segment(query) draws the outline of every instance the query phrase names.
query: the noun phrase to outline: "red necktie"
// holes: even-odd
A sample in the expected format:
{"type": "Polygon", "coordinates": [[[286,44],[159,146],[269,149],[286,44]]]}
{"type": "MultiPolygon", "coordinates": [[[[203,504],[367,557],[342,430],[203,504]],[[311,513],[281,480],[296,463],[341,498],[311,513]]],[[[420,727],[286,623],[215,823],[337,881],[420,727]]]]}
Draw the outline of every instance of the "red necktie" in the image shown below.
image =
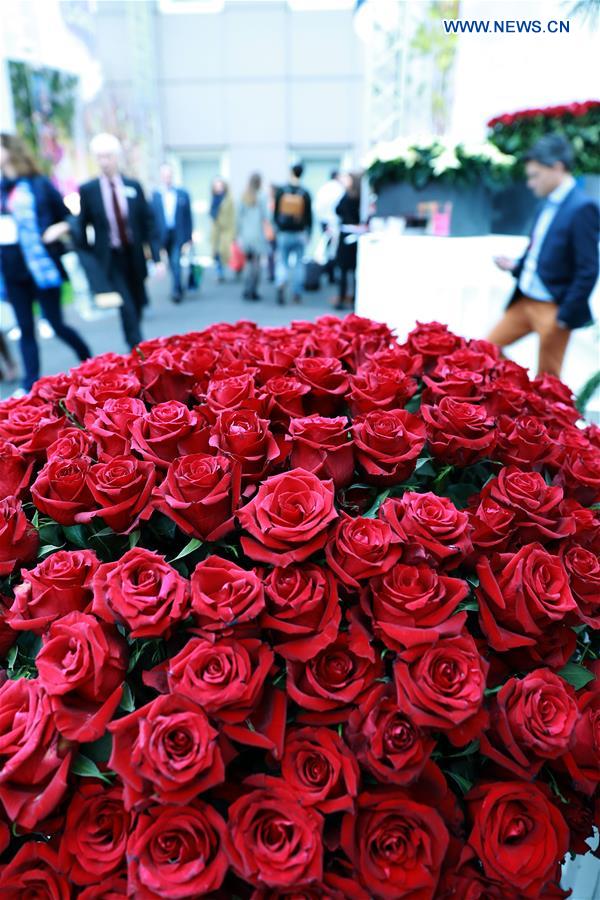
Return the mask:
{"type": "Polygon", "coordinates": [[[124,217],[117,197],[116,188],[114,181],[110,180],[110,184],[113,209],[117,225],[117,227],[121,244],[124,247],[129,245],[129,240],[124,217]]]}

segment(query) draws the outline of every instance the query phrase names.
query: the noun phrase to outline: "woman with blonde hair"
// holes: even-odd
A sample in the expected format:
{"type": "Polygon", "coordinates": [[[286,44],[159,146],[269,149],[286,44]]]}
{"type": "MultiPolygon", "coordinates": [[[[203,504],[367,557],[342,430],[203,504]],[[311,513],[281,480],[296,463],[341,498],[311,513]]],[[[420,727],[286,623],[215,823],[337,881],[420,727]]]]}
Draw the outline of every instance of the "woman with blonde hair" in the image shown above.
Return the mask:
{"type": "Polygon", "coordinates": [[[211,242],[213,257],[215,261],[219,283],[225,282],[224,271],[229,261],[231,250],[231,246],[235,236],[235,209],[227,184],[221,177],[213,179],[211,194],[210,216],[212,220],[211,242]]]}
{"type": "Polygon", "coordinates": [[[238,212],[238,219],[237,238],[246,258],[243,299],[255,301],[261,299],[258,293],[258,287],[260,278],[261,258],[268,250],[266,235],[270,222],[266,201],[261,192],[262,180],[260,174],[255,173],[250,176],[247,187],[241,199],[238,212]]]}
{"type": "Polygon", "coordinates": [[[39,350],[37,345],[33,310],[35,301],[39,302],[43,314],[57,336],[72,348],[80,362],[92,355],[89,347],[76,331],[64,323],[61,308],[61,287],[67,276],[60,259],[63,248],[60,240],[69,232],[67,220],[69,213],[59,193],[48,179],[41,174],[20,138],[2,133],[0,139],[0,296],[5,296],[13,307],[21,334],[20,343],[24,367],[23,389],[28,392],[40,374],[39,350]]]}

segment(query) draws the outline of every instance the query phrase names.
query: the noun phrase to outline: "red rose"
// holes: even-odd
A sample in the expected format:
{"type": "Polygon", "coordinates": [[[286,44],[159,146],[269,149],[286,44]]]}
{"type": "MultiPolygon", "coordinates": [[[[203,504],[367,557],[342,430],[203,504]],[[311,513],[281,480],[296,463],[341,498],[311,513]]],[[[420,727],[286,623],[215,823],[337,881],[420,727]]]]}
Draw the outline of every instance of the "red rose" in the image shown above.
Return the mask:
{"type": "Polygon", "coordinates": [[[239,464],[244,482],[254,483],[260,481],[282,458],[282,451],[270,430],[268,420],[259,418],[258,414],[251,410],[242,409],[222,412],[211,430],[209,445],[221,453],[228,456],[239,464]]]}
{"type": "Polygon", "coordinates": [[[116,786],[110,787],[85,778],[72,797],[68,808],[59,851],[60,870],[67,873],[70,880],[79,886],[105,883],[124,865],[130,818],[123,805],[121,788],[116,786]]]}
{"type": "Polygon", "coordinates": [[[101,565],[93,577],[93,600],[92,611],[106,622],[126,625],[132,637],[168,637],[173,625],[185,618],[189,605],[189,583],[158,554],[142,548],[133,548],[117,561],[101,565]]]}
{"type": "Polygon", "coordinates": [[[338,734],[325,727],[297,729],[288,732],[281,762],[281,776],[296,793],[302,806],[313,806],[323,814],[351,811],[357,794],[360,775],[359,767],[355,758],[338,734]]]}
{"type": "Polygon", "coordinates": [[[157,349],[148,355],[140,365],[139,373],[143,388],[144,397],[153,404],[158,404],[172,400],[183,401],[188,400],[196,377],[188,370],[184,361],[165,349],[157,349]]]}
{"type": "Polygon", "coordinates": [[[447,829],[438,812],[433,808],[414,801],[407,793],[386,788],[385,793],[364,793],[359,796],[357,814],[345,814],[342,824],[341,845],[352,864],[358,880],[371,897],[393,900],[406,897],[412,900],[430,900],[434,897],[449,840],[447,829]]]}
{"type": "Polygon", "coordinates": [[[86,523],[98,516],[114,531],[120,533],[127,533],[132,530],[139,524],[140,518],[148,518],[150,513],[149,503],[157,477],[156,470],[153,463],[141,461],[132,455],[123,455],[91,466],[87,475],[87,485],[92,496],[100,508],[77,514],[76,521],[86,523]]]}
{"type": "Polygon", "coordinates": [[[71,900],[71,886],[65,875],[60,873],[56,851],[47,844],[40,841],[32,841],[22,845],[11,861],[1,867],[0,874],[0,891],[3,897],[10,898],[32,897],[49,898],[53,900],[71,900]]]}
{"type": "Polygon", "coordinates": [[[423,562],[446,569],[451,569],[459,565],[472,549],[468,513],[459,510],[449,499],[430,493],[420,494],[406,491],[400,499],[387,499],[380,508],[378,516],[388,522],[397,536],[404,542],[403,561],[412,564],[423,562]]]}
{"type": "Polygon", "coordinates": [[[31,488],[32,499],[37,509],[62,525],[75,525],[79,513],[87,512],[94,507],[94,501],[88,486],[87,478],[90,467],[89,458],[83,457],[78,459],[64,460],[57,458],[52,459],[42,468],[31,488]]]}
{"type": "Polygon", "coordinates": [[[217,743],[218,733],[211,727],[204,710],[188,697],[168,694],[158,697],[149,704],[110,724],[109,729],[113,736],[112,752],[109,765],[120,777],[124,785],[124,803],[128,810],[143,802],[185,803],[224,780],[225,774],[224,763],[217,743]]]}
{"type": "Polygon", "coordinates": [[[322,481],[312,474],[299,468],[278,475],[272,476],[261,485],[253,499],[238,512],[238,519],[243,529],[250,533],[250,537],[242,536],[241,542],[244,552],[253,559],[274,565],[287,565],[304,560],[324,546],[327,540],[327,525],[338,516],[334,506],[333,482],[322,481]]]}
{"type": "Polygon", "coordinates": [[[451,332],[446,325],[437,322],[425,323],[417,322],[416,327],[408,334],[407,343],[410,350],[422,354],[427,363],[435,362],[439,357],[443,357],[464,346],[464,340],[451,332]]]}
{"type": "Polygon", "coordinates": [[[563,538],[573,533],[575,525],[571,518],[562,515],[563,492],[560,487],[547,485],[542,475],[536,472],[524,472],[512,466],[500,471],[497,477],[490,480],[481,491],[480,502],[486,500],[495,502],[513,514],[513,531],[518,535],[518,539],[521,544],[537,541],[547,542],[563,538]]]}
{"type": "Polygon", "coordinates": [[[95,453],[94,439],[88,432],[76,427],[62,429],[55,441],[46,449],[46,457],[48,461],[55,459],[70,460],[77,459],[81,457],[92,457],[95,453]]]}
{"type": "Polygon", "coordinates": [[[588,450],[569,451],[566,455],[562,468],[557,478],[560,483],[565,485],[571,496],[587,506],[600,501],[600,452],[596,447],[592,447],[588,450]]]}
{"type": "Polygon", "coordinates": [[[495,421],[484,406],[443,397],[437,406],[420,405],[420,413],[426,424],[428,444],[433,456],[453,465],[468,466],[489,455],[492,451],[496,440],[495,421]]]}
{"type": "Polygon", "coordinates": [[[517,553],[496,554],[491,559],[481,558],[476,570],[481,583],[476,591],[479,604],[481,627],[490,645],[496,650],[501,652],[520,647],[534,647],[545,630],[561,622],[577,608],[569,587],[567,574],[559,558],[546,552],[542,546],[534,543],[522,547],[517,553]]]}
{"type": "Polygon", "coordinates": [[[96,885],[89,886],[80,892],[79,896],[79,900],[124,900],[128,897],[127,876],[126,871],[122,871],[96,885]]]}
{"type": "Polygon", "coordinates": [[[243,796],[230,806],[228,819],[229,831],[228,853],[232,867],[239,876],[251,884],[272,887],[293,887],[321,880],[323,873],[323,819],[317,812],[301,805],[297,794],[283,781],[256,775],[251,781],[258,787],[243,796]]]}
{"type": "Polygon", "coordinates": [[[16,681],[8,680],[0,687],[0,708],[2,712],[0,723],[0,755],[3,761],[0,773],[0,798],[9,819],[25,829],[30,830],[39,822],[46,818],[59,804],[67,788],[67,778],[72,752],[67,742],[61,739],[53,721],[50,700],[39,681],[22,678],[16,681]]]}
{"type": "Polygon", "coordinates": [[[288,661],[287,692],[300,708],[297,720],[302,722],[327,724],[341,722],[347,719],[353,705],[358,704],[377,678],[382,676],[383,666],[379,655],[371,645],[369,634],[354,616],[348,632],[340,632],[336,640],[306,662],[288,661]]]}
{"type": "Polygon", "coordinates": [[[412,473],[425,443],[425,427],[420,419],[405,410],[391,410],[387,411],[374,411],[355,419],[352,427],[357,463],[365,474],[365,480],[369,483],[380,485],[393,484],[403,481],[412,473]]]}
{"type": "Polygon", "coordinates": [[[565,756],[563,760],[577,790],[589,795],[593,794],[600,782],[600,691],[598,687],[598,678],[588,688],[578,696],[579,719],[574,728],[570,750],[565,756]]]}
{"type": "Polygon", "coordinates": [[[87,610],[91,603],[92,597],[91,580],[100,563],[94,552],[89,550],[68,551],[60,550],[49,555],[33,569],[21,571],[23,583],[15,588],[15,597],[7,616],[12,628],[16,630],[31,631],[37,634],[42,634],[53,621],[70,612],[87,610]]]}
{"type": "Polygon", "coordinates": [[[483,398],[483,392],[485,377],[481,372],[457,367],[448,363],[438,364],[430,376],[424,375],[423,380],[425,386],[422,399],[427,404],[437,405],[445,397],[450,397],[455,400],[465,400],[475,403],[480,402],[483,398]]]}
{"type": "Polygon", "coordinates": [[[134,398],[140,394],[141,384],[135,374],[114,369],[104,371],[100,370],[85,383],[74,384],[69,388],[65,402],[67,409],[74,414],[80,422],[84,422],[86,413],[91,412],[98,406],[103,406],[107,400],[128,397],[134,398]]]}
{"type": "Polygon", "coordinates": [[[193,638],[169,661],[168,670],[169,689],[173,692],[195,700],[211,717],[218,717],[221,712],[230,709],[234,720],[242,720],[254,707],[260,698],[264,683],[273,663],[273,652],[258,640],[225,638],[214,640],[193,638]]]}
{"type": "Polygon", "coordinates": [[[418,725],[446,732],[451,742],[457,746],[463,746],[479,735],[486,723],[486,715],[483,707],[486,678],[489,666],[480,655],[471,635],[464,634],[456,637],[444,638],[431,645],[413,646],[399,655],[394,667],[395,684],[400,701],[406,703],[413,721],[418,725]]]}
{"type": "Polygon", "coordinates": [[[546,759],[556,759],[564,755],[570,744],[574,728],[579,716],[574,689],[549,669],[537,669],[520,680],[512,678],[504,684],[496,696],[491,715],[490,733],[482,735],[481,744],[482,752],[512,774],[527,780],[536,775],[546,759]]]}
{"type": "Polygon", "coordinates": [[[271,570],[264,580],[266,611],[261,614],[260,626],[271,631],[273,644],[278,654],[286,659],[306,661],[336,639],[341,618],[341,612],[335,578],[328,569],[309,564],[293,565],[285,568],[277,567],[271,570]]]}
{"type": "Polygon", "coordinates": [[[292,446],[290,464],[294,468],[300,468],[313,473],[324,479],[332,479],[336,488],[342,487],[351,483],[354,470],[353,446],[348,432],[349,424],[347,417],[327,418],[316,415],[300,418],[293,418],[289,424],[289,434],[292,446]]]}
{"type": "Polygon", "coordinates": [[[417,384],[414,378],[408,376],[400,369],[379,365],[373,362],[361,366],[357,373],[350,378],[350,390],[347,396],[347,401],[353,416],[360,416],[376,410],[393,410],[401,408],[416,392],[417,384]]]}
{"type": "Polygon", "coordinates": [[[129,453],[131,440],[130,431],[130,425],[146,413],[146,408],[142,400],[131,397],[122,397],[107,400],[103,405],[86,414],[84,420],[85,427],[93,437],[104,455],[110,457],[119,456],[129,453]]]}
{"type": "Polygon", "coordinates": [[[515,513],[491,498],[484,496],[475,510],[469,512],[470,522],[472,529],[472,539],[475,550],[479,552],[494,550],[500,552],[506,550],[514,533],[513,523],[515,518],[515,513]]]}
{"type": "Polygon", "coordinates": [[[466,620],[466,612],[455,613],[459,604],[469,593],[468,583],[458,579],[440,575],[434,570],[424,565],[414,566],[396,564],[388,573],[371,580],[362,597],[363,610],[371,617],[374,631],[387,647],[398,651],[410,646],[434,641],[438,637],[455,636],[461,632],[466,620]]]}
{"type": "Polygon", "coordinates": [[[305,405],[313,411],[325,416],[334,414],[348,387],[348,374],[338,359],[330,357],[318,357],[303,357],[296,360],[296,371],[301,381],[307,384],[310,388],[310,392],[305,399],[305,405]]]}
{"type": "Polygon", "coordinates": [[[544,424],[537,416],[522,416],[515,418],[502,414],[498,419],[497,426],[497,445],[494,453],[495,457],[506,465],[519,467],[525,469],[548,462],[555,452],[554,443],[544,424]]]}
{"type": "Polygon", "coordinates": [[[77,612],[71,612],[51,624],[49,631],[43,638],[42,647],[35,659],[40,681],[48,694],[57,729],[67,739],[79,742],[90,742],[100,738],[121,700],[123,683],[127,667],[127,652],[125,642],[114,629],[98,621],[92,616],[77,612]]]}
{"type": "Polygon", "coordinates": [[[254,571],[241,568],[234,563],[215,555],[211,555],[198,564],[191,577],[191,610],[196,624],[205,632],[219,631],[256,619],[264,607],[264,593],[262,584],[254,571]]]}
{"type": "Polygon", "coordinates": [[[155,492],[154,502],[157,509],[173,521],[187,534],[205,540],[213,541],[222,538],[233,529],[233,514],[238,508],[240,497],[240,467],[223,455],[214,456],[199,453],[179,457],[169,464],[166,476],[155,492]]]}
{"type": "Polygon", "coordinates": [[[512,890],[516,889],[523,898],[539,898],[547,885],[557,880],[559,866],[569,846],[569,830],[558,808],[548,798],[541,788],[533,784],[515,781],[489,784],[475,789],[468,795],[473,821],[473,829],[468,839],[468,843],[482,863],[485,875],[512,890]]]}
{"type": "Polygon", "coordinates": [[[65,417],[54,412],[53,405],[26,396],[21,399],[10,399],[3,402],[0,407],[0,438],[4,438],[17,447],[25,454],[35,454],[40,455],[59,435],[65,423],[65,417]]]}
{"type": "Polygon", "coordinates": [[[403,550],[399,540],[388,523],[382,520],[363,517],[352,518],[343,513],[331,535],[326,547],[326,555],[329,566],[343,583],[350,587],[359,587],[359,582],[371,577],[385,573],[398,561],[403,550]]]}
{"type": "Polygon", "coordinates": [[[578,607],[579,618],[593,629],[600,629],[600,561],[597,554],[586,548],[578,545],[574,545],[562,554],[562,560],[569,578],[572,595],[578,607]]]}
{"type": "Polygon", "coordinates": [[[287,427],[290,418],[304,416],[305,412],[304,405],[304,398],[310,391],[309,385],[302,382],[294,376],[279,375],[269,379],[263,386],[261,390],[261,399],[265,406],[268,415],[272,423],[277,423],[287,427]]]}
{"type": "Polygon", "coordinates": [[[189,409],[183,403],[173,400],[153,407],[141,417],[130,422],[131,446],[145,459],[164,469],[177,457],[185,453],[204,452],[208,451],[208,428],[203,426],[204,422],[199,413],[189,409]]]}
{"type": "Polygon", "coordinates": [[[19,497],[29,486],[30,478],[34,462],[33,458],[26,459],[23,453],[14,445],[4,438],[0,438],[0,497],[5,498],[9,496],[19,497]]]}
{"type": "Polygon", "coordinates": [[[152,806],[140,813],[128,840],[127,854],[129,861],[129,892],[138,900],[153,900],[158,896],[173,898],[177,900],[192,900],[218,890],[223,883],[228,867],[224,846],[226,838],[226,827],[222,818],[209,804],[197,800],[188,806],[170,805],[152,806]]]}
{"type": "Polygon", "coordinates": [[[37,553],[39,545],[39,537],[36,530],[26,517],[20,501],[13,495],[0,500],[0,576],[10,575],[19,562],[28,562],[34,559],[37,553]]]}
{"type": "Polygon", "coordinates": [[[253,410],[258,413],[262,412],[263,402],[258,397],[254,377],[250,374],[243,374],[209,381],[206,390],[205,397],[206,405],[215,416],[226,410],[253,410]]]}
{"type": "Polygon", "coordinates": [[[406,705],[400,705],[391,685],[379,684],[370,691],[357,709],[350,714],[346,729],[346,737],[361,766],[379,782],[387,784],[407,785],[417,780],[425,768],[436,744],[435,739],[415,723],[406,705]]]}

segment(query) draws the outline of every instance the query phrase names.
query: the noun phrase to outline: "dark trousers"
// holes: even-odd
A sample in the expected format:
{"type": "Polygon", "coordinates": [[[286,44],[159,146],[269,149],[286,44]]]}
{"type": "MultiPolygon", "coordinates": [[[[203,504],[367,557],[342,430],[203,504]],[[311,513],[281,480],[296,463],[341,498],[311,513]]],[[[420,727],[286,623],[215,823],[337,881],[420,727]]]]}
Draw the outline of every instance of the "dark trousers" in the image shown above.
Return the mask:
{"type": "Polygon", "coordinates": [[[140,324],[142,309],[147,302],[145,293],[144,280],[139,278],[135,271],[132,253],[128,248],[111,250],[111,261],[109,277],[112,288],[121,295],[123,301],[120,312],[124,336],[127,344],[131,349],[143,340],[140,324]]]}
{"type": "Polygon", "coordinates": [[[260,255],[253,251],[247,251],[245,255],[246,257],[244,272],[244,285],[245,293],[249,295],[255,295],[257,291],[260,279],[260,255]]]}
{"type": "Polygon", "coordinates": [[[341,266],[339,268],[339,288],[340,298],[343,299],[348,296],[348,282],[350,273],[352,274],[353,286],[352,298],[354,298],[355,288],[355,270],[347,267],[341,266]]]}
{"type": "Polygon", "coordinates": [[[40,374],[39,351],[36,338],[33,305],[36,299],[39,303],[44,317],[49,323],[58,337],[72,348],[81,362],[92,355],[89,347],[76,331],[64,323],[60,302],[60,287],[39,289],[31,277],[30,279],[14,282],[6,281],[6,290],[9,301],[13,307],[19,328],[21,332],[20,345],[24,368],[23,388],[28,392],[40,374]]]}
{"type": "Polygon", "coordinates": [[[167,230],[164,249],[166,250],[168,256],[170,269],[172,276],[172,295],[176,298],[181,298],[183,294],[182,280],[181,275],[181,245],[176,241],[174,229],[167,230]]]}

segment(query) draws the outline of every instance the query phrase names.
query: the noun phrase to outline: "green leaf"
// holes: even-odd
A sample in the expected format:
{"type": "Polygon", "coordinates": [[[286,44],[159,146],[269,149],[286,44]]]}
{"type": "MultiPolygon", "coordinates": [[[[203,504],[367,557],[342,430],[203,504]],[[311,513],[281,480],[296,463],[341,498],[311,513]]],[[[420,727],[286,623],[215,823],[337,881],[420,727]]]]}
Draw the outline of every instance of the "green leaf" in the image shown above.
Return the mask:
{"type": "Polygon", "coordinates": [[[475,599],[471,599],[467,598],[467,599],[459,603],[458,607],[458,611],[468,611],[479,612],[479,607],[478,603],[475,599]]]}
{"type": "Polygon", "coordinates": [[[81,777],[97,778],[110,785],[112,782],[111,778],[100,770],[94,761],[85,756],[80,753],[75,759],[71,766],[71,773],[81,777]]]}
{"type": "Polygon", "coordinates": [[[202,546],[202,541],[196,538],[192,538],[186,545],[179,553],[178,555],[169,561],[171,564],[189,555],[202,546]]]}
{"type": "Polygon", "coordinates": [[[7,668],[12,669],[18,653],[18,647],[16,643],[8,650],[6,660],[7,658],[7,668]]]}
{"type": "Polygon", "coordinates": [[[85,757],[97,763],[107,763],[110,758],[112,750],[112,736],[110,732],[106,732],[102,737],[95,741],[82,745],[81,750],[85,751],[85,757]]]}
{"type": "Polygon", "coordinates": [[[74,525],[72,526],[63,526],[63,531],[68,541],[81,549],[85,549],[88,545],[85,529],[82,525],[74,525]]]}
{"type": "Polygon", "coordinates": [[[404,409],[411,413],[415,413],[419,410],[421,403],[421,391],[416,392],[411,399],[405,404],[404,409]]]}
{"type": "Polygon", "coordinates": [[[125,682],[122,689],[122,696],[120,704],[119,703],[120,708],[129,713],[135,711],[135,703],[132,691],[130,686],[125,682]]]}
{"type": "Polygon", "coordinates": [[[45,544],[41,547],[38,553],[38,557],[40,558],[62,549],[66,546],[64,543],[60,545],[45,544]]]}
{"type": "Polygon", "coordinates": [[[463,776],[453,771],[447,770],[446,774],[453,779],[463,794],[466,794],[472,788],[473,784],[472,782],[463,776]]]}
{"type": "Polygon", "coordinates": [[[558,671],[558,675],[560,676],[577,690],[582,688],[596,677],[588,669],[575,663],[571,662],[566,664],[563,668],[558,671]]]}
{"type": "Polygon", "coordinates": [[[141,533],[139,529],[136,529],[128,535],[129,549],[132,549],[138,545],[140,539],[141,533]]]}
{"type": "Polygon", "coordinates": [[[433,465],[430,457],[423,457],[418,460],[415,470],[415,472],[421,477],[427,478],[436,476],[436,470],[433,465]]]}
{"type": "Polygon", "coordinates": [[[373,504],[363,515],[364,517],[369,518],[375,518],[382,503],[386,500],[390,493],[391,488],[387,489],[377,496],[376,500],[373,504]]]}

